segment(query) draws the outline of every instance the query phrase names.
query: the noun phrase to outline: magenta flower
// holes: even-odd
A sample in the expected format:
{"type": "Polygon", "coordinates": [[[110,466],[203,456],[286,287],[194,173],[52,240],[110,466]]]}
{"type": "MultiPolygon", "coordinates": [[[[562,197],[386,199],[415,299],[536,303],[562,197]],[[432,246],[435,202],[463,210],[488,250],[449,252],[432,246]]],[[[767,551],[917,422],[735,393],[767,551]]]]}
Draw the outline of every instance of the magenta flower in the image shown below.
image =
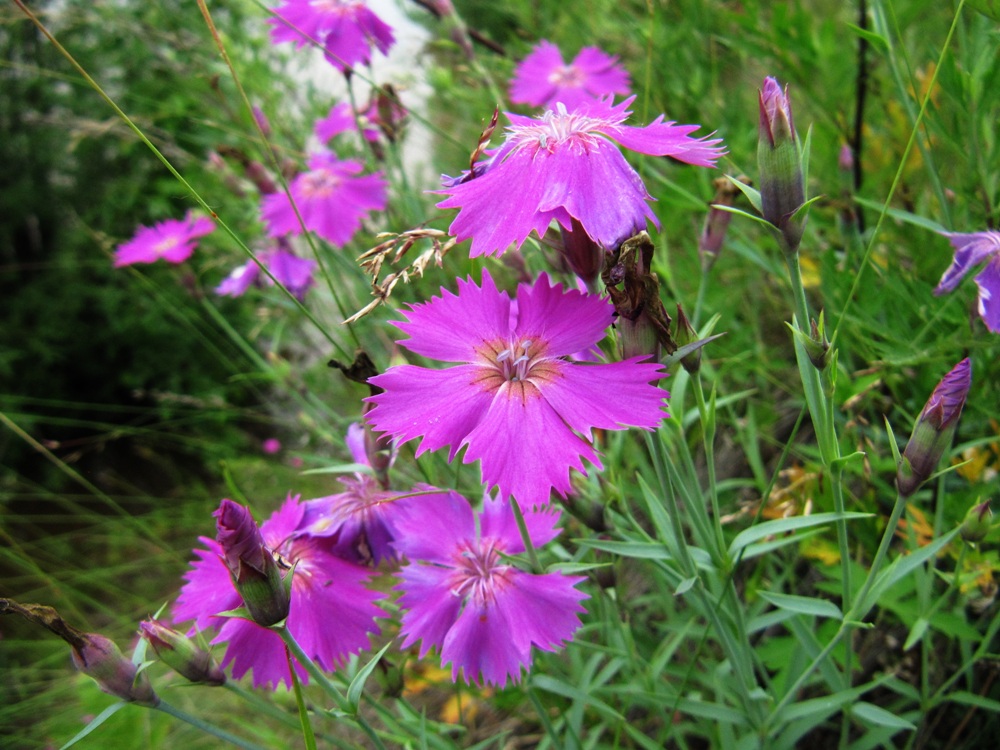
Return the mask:
{"type": "Polygon", "coordinates": [[[450,445],[449,461],[465,446],[464,463],[480,460],[483,483],[499,487],[502,497],[513,494],[525,508],[549,502],[550,488],[564,495],[570,488],[569,468],[585,473],[583,458],[600,470],[601,463],[592,445],[592,429],[622,429],[626,424],[652,430],[662,421],[665,392],[650,383],[664,376],[659,365],[633,359],[619,363],[577,364],[565,359],[599,342],[612,321],[613,306],[605,299],[552,285],[544,274],[532,285],[518,286],[515,314],[508,294],[498,291],[490,275],[484,271],[482,287],[459,279],[457,296],[442,289],[442,296],[412,307],[398,327],[411,338],[399,343],[422,356],[461,364],[442,370],[408,365],[396,366],[368,381],[385,391],[366,400],[377,405],[367,416],[374,429],[391,434],[401,442],[422,437],[416,455],[450,445]]]}
{"type": "Polygon", "coordinates": [[[152,263],[162,259],[175,264],[183,262],[192,255],[197,245],[197,239],[214,231],[215,227],[214,223],[206,217],[196,217],[189,211],[184,220],[166,220],[155,224],[151,227],[141,226],[131,240],[119,246],[115,252],[114,267],[121,267],[137,263],[152,263]]]}
{"type": "Polygon", "coordinates": [[[375,15],[362,0],[284,0],[283,4],[274,10],[275,17],[270,18],[272,38],[275,43],[290,41],[300,48],[312,40],[321,43],[326,59],[341,71],[347,70],[359,63],[366,65],[370,63],[372,46],[385,55],[395,41],[391,28],[375,15]]]}
{"type": "Polygon", "coordinates": [[[1000,333],[1000,231],[984,231],[976,233],[944,233],[955,250],[953,262],[945,272],[934,292],[937,296],[954,290],[972,267],[984,261],[989,261],[974,279],[979,289],[978,302],[978,311],[988,330],[994,333],[1000,333]]]}
{"type": "Polygon", "coordinates": [[[511,87],[511,102],[554,108],[558,101],[571,111],[580,105],[609,94],[629,95],[630,91],[630,76],[620,64],[618,58],[607,54],[596,47],[584,47],[569,65],[565,64],[559,47],[543,39],[516,68],[511,87]]]}
{"type": "MultiPolygon", "coordinates": [[[[313,273],[317,265],[315,261],[299,257],[281,246],[272,250],[264,251],[257,255],[258,260],[265,265],[272,275],[292,294],[301,301],[314,283],[313,273]]],[[[262,283],[274,286],[271,278],[261,272],[258,263],[250,260],[236,268],[216,287],[215,292],[222,296],[238,297],[244,294],[252,285],[262,283]]]]}
{"type": "MultiPolygon", "coordinates": [[[[356,177],[364,168],[360,162],[352,160],[341,161],[331,154],[320,154],[312,157],[309,163],[310,171],[299,175],[291,182],[289,188],[306,228],[336,246],[344,246],[358,229],[367,212],[382,210],[386,204],[386,184],[380,173],[356,177]]],[[[263,217],[268,225],[268,235],[279,237],[285,234],[301,234],[302,227],[286,193],[281,192],[263,196],[261,209],[263,217]]]]}
{"type": "MultiPolygon", "coordinates": [[[[314,132],[318,139],[325,144],[341,133],[357,130],[357,123],[349,103],[343,102],[333,106],[326,117],[316,122],[314,132]]],[[[363,130],[362,134],[365,139],[371,142],[377,141],[379,136],[378,129],[371,127],[367,127],[363,125],[363,130]]]]}
{"type": "MultiPolygon", "coordinates": [[[[307,654],[324,669],[333,670],[349,656],[369,647],[368,634],[380,632],[373,619],[384,614],[374,603],[381,596],[365,587],[371,572],[335,556],[328,540],[301,534],[300,527],[306,507],[290,496],[285,503],[260,529],[267,547],[293,572],[290,606],[286,626],[307,654]]],[[[216,541],[202,536],[201,541],[207,549],[194,549],[195,558],[174,609],[174,622],[195,620],[191,631],[219,628],[211,643],[228,643],[222,667],[232,664],[232,675],[237,680],[252,668],[254,686],[286,684],[291,687],[291,676],[285,656],[285,648],[280,635],[247,619],[218,617],[218,613],[240,607],[241,601],[222,557],[222,548],[216,541]]],[[[303,666],[296,665],[297,674],[305,682],[308,678],[303,666]]]]}
{"type": "MultiPolygon", "coordinates": [[[[532,646],[554,652],[572,638],[580,625],[581,601],[589,597],[575,586],[585,579],[557,573],[539,574],[526,573],[501,557],[525,551],[510,504],[486,497],[478,521],[467,501],[453,491],[423,503],[415,502],[396,518],[397,548],[410,561],[402,570],[401,596],[403,649],[421,641],[419,654],[422,659],[432,646],[439,649],[442,666],[450,662],[454,681],[461,671],[466,682],[504,686],[508,679],[518,683],[523,667],[530,667],[532,646]]],[[[558,512],[528,511],[523,514],[533,545],[543,544],[557,535],[558,512]]]]}
{"type": "Polygon", "coordinates": [[[688,136],[700,126],[663,122],[662,115],[646,127],[624,126],[634,96],[614,106],[610,96],[569,112],[561,103],[537,119],[506,113],[511,122],[506,140],[483,167],[460,179],[446,179],[441,193],[450,196],[437,207],[460,209],[448,231],[460,241],[472,237],[471,256],[501,254],[512,244],[519,247],[533,230],[540,237],[553,220],[572,231],[575,218],[593,240],[609,249],[645,227],[647,218],[659,228],[659,222],[646,203],[652,199],[637,172],[624,160],[620,147],[651,155],[668,156],[699,166],[712,166],[723,152],[719,139],[696,139],[688,136]]]}

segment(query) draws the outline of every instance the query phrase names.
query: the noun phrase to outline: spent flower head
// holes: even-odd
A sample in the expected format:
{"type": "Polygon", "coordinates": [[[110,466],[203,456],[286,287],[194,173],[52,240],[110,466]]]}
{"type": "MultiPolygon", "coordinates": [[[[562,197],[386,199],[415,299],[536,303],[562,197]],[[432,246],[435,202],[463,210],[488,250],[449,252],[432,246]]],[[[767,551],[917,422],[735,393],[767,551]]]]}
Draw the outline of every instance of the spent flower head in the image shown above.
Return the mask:
{"type": "Polygon", "coordinates": [[[472,237],[470,256],[501,254],[512,244],[519,247],[533,230],[540,238],[553,220],[572,232],[580,227],[596,242],[609,249],[645,227],[647,219],[660,226],[648,203],[652,199],[637,172],[625,161],[621,148],[651,155],[668,156],[690,164],[709,167],[724,153],[719,139],[693,138],[689,135],[700,126],[664,122],[662,115],[645,127],[624,126],[634,96],[615,106],[609,97],[570,110],[560,103],[537,119],[506,113],[511,122],[504,144],[461,178],[446,178],[441,193],[450,196],[437,207],[460,209],[448,231],[459,241],[472,237]]]}
{"type": "Polygon", "coordinates": [[[1000,333],[1000,231],[983,231],[975,233],[944,233],[955,250],[953,261],[942,277],[934,292],[937,296],[954,290],[972,267],[986,261],[986,265],[974,279],[979,289],[978,300],[978,312],[986,326],[992,333],[1000,333]]]}
{"type": "Polygon", "coordinates": [[[376,430],[388,433],[402,442],[421,437],[416,455],[450,445],[449,461],[465,446],[464,463],[480,460],[483,483],[499,487],[502,497],[512,493],[526,507],[548,503],[551,488],[563,495],[570,490],[570,468],[585,473],[584,459],[599,469],[602,465],[592,445],[593,429],[656,428],[665,415],[662,409],[666,392],[651,384],[663,377],[661,366],[635,358],[618,363],[580,364],[566,358],[600,342],[612,321],[613,307],[604,299],[551,284],[546,276],[518,287],[516,301],[497,289],[490,275],[484,271],[482,286],[459,279],[457,296],[443,289],[441,296],[413,306],[396,326],[410,337],[399,343],[419,355],[458,364],[444,370],[408,365],[396,366],[368,381],[384,391],[365,400],[376,405],[367,418],[376,430]]]}
{"type": "Polygon", "coordinates": [[[630,91],[630,78],[617,57],[609,55],[596,47],[584,47],[570,64],[566,64],[558,46],[544,39],[516,67],[510,90],[511,102],[553,108],[559,101],[569,110],[608,94],[628,95],[630,91]]]}
{"type": "MultiPolygon", "coordinates": [[[[439,496],[422,498],[408,506],[395,520],[396,548],[410,561],[401,571],[399,606],[404,610],[402,621],[403,649],[420,642],[421,659],[433,646],[439,650],[442,666],[451,662],[453,680],[457,681],[460,672],[468,683],[504,686],[508,680],[519,682],[523,667],[530,667],[532,646],[553,652],[569,641],[580,626],[579,614],[585,611],[580,602],[588,596],[575,587],[585,579],[557,573],[535,574],[525,572],[504,557],[521,553],[525,548],[509,503],[485,497],[482,512],[475,514],[465,499],[451,490],[439,496]]],[[[533,545],[543,544],[557,535],[558,512],[548,510],[524,512],[524,520],[533,545]]]]}

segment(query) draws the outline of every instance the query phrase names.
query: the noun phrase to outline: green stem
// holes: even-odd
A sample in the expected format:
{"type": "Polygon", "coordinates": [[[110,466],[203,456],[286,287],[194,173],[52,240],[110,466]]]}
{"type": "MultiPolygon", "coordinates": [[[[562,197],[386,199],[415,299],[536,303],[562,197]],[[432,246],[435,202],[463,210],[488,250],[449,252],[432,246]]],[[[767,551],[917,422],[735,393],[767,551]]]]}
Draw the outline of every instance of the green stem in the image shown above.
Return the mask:
{"type": "Polygon", "coordinates": [[[286,647],[285,652],[287,665],[291,676],[293,691],[300,719],[306,750],[316,750],[316,739],[302,693],[302,689],[290,650],[286,647]]]}
{"type": "Polygon", "coordinates": [[[720,560],[725,554],[726,546],[722,527],[717,485],[716,466],[714,454],[715,420],[713,399],[713,410],[710,414],[704,396],[700,370],[693,378],[695,395],[700,418],[702,425],[703,438],[709,487],[709,494],[713,518],[713,524],[720,560]]]}
{"type": "Polygon", "coordinates": [[[811,663],[799,676],[770,714],[770,720],[777,716],[794,699],[806,681],[837,645],[851,627],[868,614],[863,604],[884,562],[906,503],[904,498],[897,495],[896,502],[884,532],[878,549],[864,584],[851,609],[847,611],[838,630],[830,641],[811,663]]]}
{"type": "Polygon", "coordinates": [[[208,734],[247,750],[265,750],[260,746],[236,736],[216,726],[187,713],[161,700],[156,709],[187,723],[208,734]]]}
{"type": "Polygon", "coordinates": [[[287,628],[280,628],[273,631],[278,633],[296,660],[337,705],[340,711],[356,723],[359,727],[372,741],[374,746],[380,750],[386,749],[374,729],[340,692],[339,690],[306,654],[287,628]]]}
{"type": "Polygon", "coordinates": [[[529,559],[531,567],[533,573],[540,574],[544,572],[538,559],[536,551],[534,547],[522,512],[518,503],[512,494],[509,499],[510,505],[529,559]]]}

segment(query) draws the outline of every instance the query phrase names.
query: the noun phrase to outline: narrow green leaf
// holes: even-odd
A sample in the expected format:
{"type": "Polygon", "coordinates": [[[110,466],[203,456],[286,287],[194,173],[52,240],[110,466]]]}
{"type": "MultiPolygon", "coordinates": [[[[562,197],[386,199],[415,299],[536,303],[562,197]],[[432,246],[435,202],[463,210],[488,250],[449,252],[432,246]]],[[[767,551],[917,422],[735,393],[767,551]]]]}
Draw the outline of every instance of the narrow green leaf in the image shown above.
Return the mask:
{"type": "Polygon", "coordinates": [[[927,561],[932,558],[956,536],[960,529],[956,528],[930,544],[895,560],[891,565],[879,574],[866,599],[862,604],[864,609],[860,614],[861,618],[876,603],[885,591],[906,576],[910,574],[927,561]]]}
{"type": "Polygon", "coordinates": [[[1000,701],[966,691],[959,690],[942,696],[944,700],[985,709],[995,713],[1000,714],[1000,701]]]}
{"type": "Polygon", "coordinates": [[[770,521],[753,526],[741,532],[735,537],[730,545],[729,552],[730,557],[735,557],[741,549],[753,543],[772,535],[777,535],[806,528],[833,523],[838,520],[853,520],[872,517],[873,514],[850,512],[840,514],[830,512],[801,516],[770,521]]]}
{"type": "Polygon", "coordinates": [[[865,702],[858,702],[851,707],[851,713],[861,721],[885,727],[910,730],[917,729],[914,724],[887,710],[873,704],[865,702]]]}
{"type": "Polygon", "coordinates": [[[927,619],[923,617],[919,617],[913,624],[903,648],[903,652],[907,651],[917,644],[923,637],[927,629],[929,624],[927,619]]]}
{"type": "Polygon", "coordinates": [[[392,644],[391,640],[377,653],[373,657],[355,676],[350,683],[347,693],[347,699],[355,714],[358,710],[361,696],[367,680],[378,663],[392,644]]]}
{"type": "Polygon", "coordinates": [[[676,588],[674,594],[676,596],[680,596],[684,594],[693,587],[698,580],[698,576],[694,576],[683,580],[676,588]]]}
{"type": "Polygon", "coordinates": [[[577,541],[580,546],[612,553],[627,557],[658,560],[668,560],[673,558],[663,544],[638,542],[601,540],[582,539],[577,541]]]}
{"type": "Polygon", "coordinates": [[[100,726],[108,719],[124,707],[127,702],[120,701],[109,706],[91,721],[78,733],[66,743],[62,746],[61,750],[71,747],[83,739],[100,726]]]}
{"type": "Polygon", "coordinates": [[[797,613],[819,617],[833,618],[838,620],[843,619],[842,611],[834,604],[828,600],[770,592],[760,591],[759,596],[780,609],[786,609],[797,613]]]}

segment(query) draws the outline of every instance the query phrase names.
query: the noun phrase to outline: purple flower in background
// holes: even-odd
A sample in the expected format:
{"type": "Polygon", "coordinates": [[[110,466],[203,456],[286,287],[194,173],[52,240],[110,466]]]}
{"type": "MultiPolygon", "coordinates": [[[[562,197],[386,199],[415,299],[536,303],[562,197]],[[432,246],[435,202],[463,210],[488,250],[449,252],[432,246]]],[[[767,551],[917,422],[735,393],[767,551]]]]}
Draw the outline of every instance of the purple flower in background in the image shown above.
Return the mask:
{"type": "MultiPolygon", "coordinates": [[[[319,140],[325,144],[341,133],[357,130],[357,123],[349,103],[343,102],[332,107],[327,117],[317,121],[314,127],[314,133],[319,140]]],[[[379,133],[377,129],[363,126],[362,134],[367,141],[378,141],[379,133]]]]}
{"type": "MultiPolygon", "coordinates": [[[[302,535],[300,528],[306,507],[290,496],[285,503],[260,529],[266,545],[290,570],[294,568],[287,627],[306,653],[324,669],[332,670],[349,656],[369,647],[368,634],[380,632],[373,619],[384,614],[374,603],[381,595],[365,588],[371,572],[334,555],[329,539],[302,535]]],[[[222,668],[232,664],[232,676],[237,680],[252,668],[254,686],[286,684],[292,686],[283,640],[278,634],[249,620],[217,617],[218,613],[240,607],[241,601],[222,557],[222,547],[214,540],[202,536],[201,541],[207,549],[195,548],[194,560],[174,609],[174,622],[195,621],[191,631],[219,628],[211,643],[228,643],[222,668]]],[[[309,679],[304,668],[297,664],[296,671],[304,683],[309,679]]]]}
{"type": "MultiPolygon", "coordinates": [[[[310,170],[292,179],[289,189],[307,230],[312,231],[335,246],[345,245],[360,227],[362,219],[368,212],[382,210],[386,204],[386,185],[381,173],[357,176],[364,168],[360,162],[352,160],[341,161],[331,154],[321,154],[311,157],[309,164],[310,170]]],[[[285,234],[301,234],[302,227],[287,194],[282,192],[263,196],[261,210],[271,236],[279,237],[285,234]]]]}
{"type": "Polygon", "coordinates": [[[370,61],[373,46],[385,55],[395,41],[391,28],[375,15],[362,0],[287,0],[274,10],[275,17],[268,20],[273,26],[271,31],[273,42],[278,43],[287,41],[294,42],[300,49],[312,39],[322,45],[326,59],[341,71],[346,71],[358,63],[367,65],[370,61]]]}
{"type": "MultiPolygon", "coordinates": [[[[579,613],[586,611],[579,603],[588,596],[574,586],[586,579],[557,573],[529,574],[501,558],[525,551],[510,504],[486,497],[478,521],[467,501],[453,491],[424,503],[414,502],[396,518],[397,548],[410,562],[401,570],[401,595],[403,649],[420,642],[421,659],[433,646],[439,649],[442,665],[452,663],[452,679],[457,681],[460,670],[467,683],[505,685],[508,680],[519,682],[522,668],[530,666],[532,646],[553,652],[569,641],[580,626],[579,613]]],[[[543,544],[556,536],[557,512],[527,511],[523,515],[533,545],[543,544]]]]}
{"type": "Polygon", "coordinates": [[[114,267],[121,267],[137,263],[152,263],[162,259],[175,264],[185,261],[194,251],[197,245],[197,239],[210,233],[215,229],[214,223],[206,217],[196,217],[189,211],[184,220],[166,220],[155,224],[151,227],[141,226],[131,240],[119,246],[115,252],[114,267]]]}
{"type": "MultiPolygon", "coordinates": [[[[289,292],[302,301],[308,291],[314,284],[313,274],[317,264],[312,260],[298,257],[287,249],[280,247],[272,250],[264,251],[257,255],[258,260],[265,265],[270,272],[289,292]]],[[[255,283],[263,283],[274,286],[271,278],[261,272],[258,263],[250,260],[233,270],[215,289],[216,293],[222,296],[237,297],[243,295],[255,283]]]]}
{"type": "Polygon", "coordinates": [[[621,154],[621,147],[647,154],[672,157],[694,165],[710,167],[724,152],[718,139],[696,139],[688,136],[700,126],[663,122],[662,115],[645,127],[624,126],[634,96],[615,106],[610,96],[570,111],[561,103],[537,119],[506,113],[512,124],[507,130],[507,139],[483,167],[460,179],[445,178],[442,194],[450,196],[437,207],[460,209],[448,231],[459,241],[472,237],[471,256],[501,254],[512,244],[519,247],[533,230],[541,237],[552,221],[574,231],[573,218],[594,241],[610,249],[645,227],[647,218],[659,228],[659,223],[646,201],[652,200],[641,179],[621,154]]]}
{"type": "Polygon", "coordinates": [[[481,288],[471,280],[458,280],[458,295],[442,290],[442,296],[412,307],[398,327],[411,338],[399,343],[424,357],[461,364],[443,370],[408,365],[396,366],[368,381],[385,391],[366,400],[377,405],[367,416],[374,429],[391,434],[401,442],[422,437],[416,455],[450,445],[449,461],[465,446],[464,463],[480,460],[483,483],[499,487],[502,497],[513,494],[525,508],[549,502],[550,488],[564,495],[570,488],[570,468],[586,473],[583,458],[600,470],[601,463],[592,445],[592,428],[621,429],[630,425],[652,430],[660,424],[665,392],[651,383],[664,376],[660,365],[633,359],[617,363],[577,364],[565,359],[600,342],[612,321],[613,307],[607,300],[552,285],[544,274],[532,285],[518,286],[515,313],[509,296],[498,289],[485,271],[481,288]]]}
{"type": "Polygon", "coordinates": [[[994,333],[1000,333],[1000,231],[984,231],[976,233],[944,233],[955,250],[953,262],[945,272],[934,292],[936,296],[953,291],[972,267],[984,261],[989,261],[975,278],[975,282],[979,288],[978,311],[988,330],[994,333]]]}
{"type": "Polygon", "coordinates": [[[511,87],[511,102],[554,108],[557,102],[562,102],[569,110],[608,94],[629,95],[630,77],[621,65],[618,58],[607,54],[596,47],[584,47],[569,65],[565,64],[559,47],[543,39],[516,68],[511,87]]]}

